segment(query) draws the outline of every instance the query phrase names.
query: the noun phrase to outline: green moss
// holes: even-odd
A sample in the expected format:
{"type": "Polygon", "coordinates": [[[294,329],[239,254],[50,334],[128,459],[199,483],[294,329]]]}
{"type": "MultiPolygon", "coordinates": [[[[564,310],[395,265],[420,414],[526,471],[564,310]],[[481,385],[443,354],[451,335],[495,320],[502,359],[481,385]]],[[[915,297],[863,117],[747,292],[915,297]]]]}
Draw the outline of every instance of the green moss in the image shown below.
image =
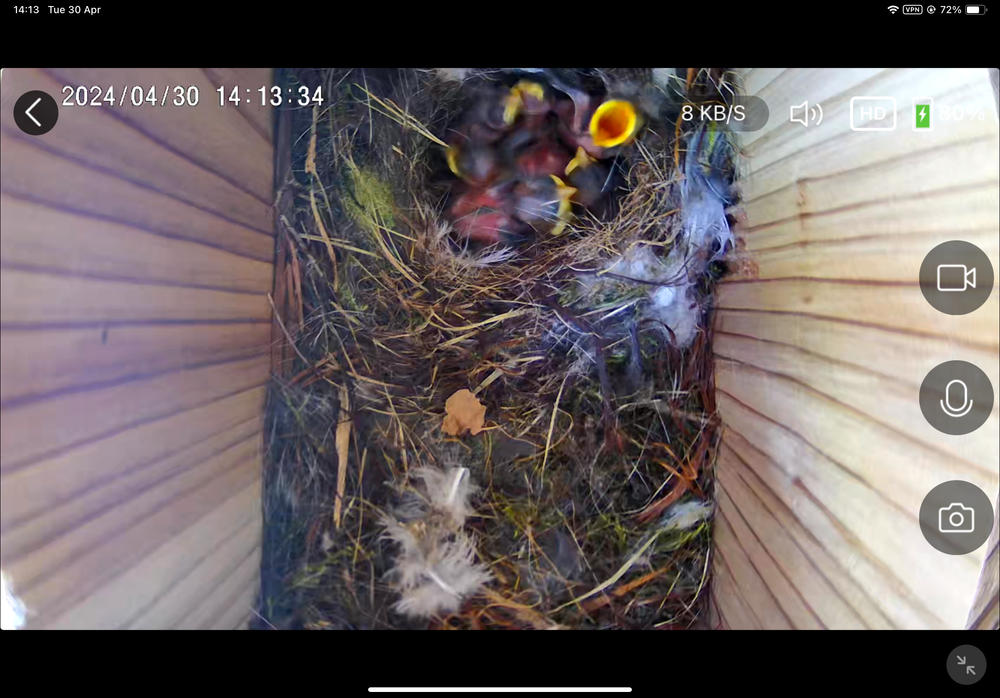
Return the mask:
{"type": "Polygon", "coordinates": [[[373,235],[382,227],[394,228],[395,224],[393,213],[395,204],[392,190],[389,184],[379,179],[377,175],[367,168],[360,168],[352,163],[348,163],[348,177],[351,195],[344,198],[345,209],[352,220],[373,235]]]}

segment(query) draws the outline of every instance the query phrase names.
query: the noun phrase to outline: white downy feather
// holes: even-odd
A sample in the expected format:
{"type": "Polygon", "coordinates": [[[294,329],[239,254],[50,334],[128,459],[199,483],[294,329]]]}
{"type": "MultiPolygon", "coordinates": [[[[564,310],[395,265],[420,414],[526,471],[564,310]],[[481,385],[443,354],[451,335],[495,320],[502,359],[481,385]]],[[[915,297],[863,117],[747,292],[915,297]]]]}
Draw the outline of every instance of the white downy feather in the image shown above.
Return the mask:
{"type": "MultiPolygon", "coordinates": [[[[650,246],[636,245],[615,260],[607,267],[607,271],[623,277],[647,283],[648,291],[645,301],[638,308],[640,320],[654,320],[653,326],[661,329],[665,339],[679,348],[686,348],[693,340],[698,330],[702,310],[690,294],[691,284],[687,265],[689,260],[677,246],[663,259],[659,258],[650,246]]],[[[601,283],[592,277],[581,276],[579,280],[588,294],[596,283],[601,283]]]]}
{"type": "Polygon", "coordinates": [[[5,630],[13,630],[20,629],[25,624],[26,609],[24,605],[14,594],[10,586],[8,578],[5,573],[0,573],[0,618],[0,629],[5,630]]]}
{"type": "Polygon", "coordinates": [[[692,528],[711,515],[714,509],[711,503],[694,499],[676,503],[669,508],[665,516],[664,529],[687,529],[692,528]]]}
{"type": "Polygon", "coordinates": [[[424,467],[414,470],[414,480],[420,483],[421,505],[407,507],[405,513],[408,523],[402,523],[390,515],[383,518],[384,535],[398,545],[398,552],[389,575],[399,589],[401,598],[394,607],[399,612],[412,617],[428,617],[457,609],[463,598],[473,593],[491,578],[486,568],[475,562],[473,542],[462,529],[466,519],[472,513],[468,503],[472,489],[468,468],[453,468],[447,471],[424,467]]]}
{"type": "Polygon", "coordinates": [[[456,610],[466,596],[472,594],[491,578],[485,568],[475,562],[473,544],[466,535],[459,533],[449,540],[439,540],[432,546],[428,556],[416,557],[404,556],[396,561],[401,577],[411,579],[410,585],[403,586],[400,601],[393,607],[399,612],[412,617],[427,617],[456,610]]]}
{"type": "Polygon", "coordinates": [[[469,470],[463,467],[453,468],[447,471],[429,467],[421,467],[414,470],[414,475],[422,481],[426,497],[431,507],[449,516],[455,526],[460,528],[464,523],[465,519],[472,513],[468,503],[472,490],[469,470]]]}
{"type": "Polygon", "coordinates": [[[448,81],[462,82],[469,77],[474,69],[468,68],[433,68],[434,71],[441,80],[448,81]]]}

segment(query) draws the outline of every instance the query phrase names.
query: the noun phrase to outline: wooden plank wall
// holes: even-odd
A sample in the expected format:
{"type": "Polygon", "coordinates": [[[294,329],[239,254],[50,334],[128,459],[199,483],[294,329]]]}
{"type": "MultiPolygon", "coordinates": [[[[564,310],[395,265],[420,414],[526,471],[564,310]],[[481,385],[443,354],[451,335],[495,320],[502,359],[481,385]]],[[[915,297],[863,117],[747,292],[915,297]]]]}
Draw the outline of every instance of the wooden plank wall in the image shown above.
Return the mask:
{"type": "Polygon", "coordinates": [[[273,155],[270,109],[218,106],[218,84],[254,87],[271,83],[271,70],[123,69],[5,69],[0,77],[2,173],[0,196],[0,376],[0,564],[28,610],[27,628],[244,628],[259,588],[261,428],[271,331],[269,302],[274,246],[272,203],[273,155]],[[61,107],[56,128],[41,137],[25,136],[12,120],[13,102],[26,90],[43,89],[62,104],[64,86],[198,86],[200,106],[61,107]]]}
{"type": "Polygon", "coordinates": [[[763,131],[744,134],[746,172],[743,181],[747,264],[719,290],[715,343],[718,405],[725,427],[719,463],[714,605],[724,628],[959,628],[996,618],[996,539],[967,556],[948,556],[933,549],[921,535],[916,514],[926,493],[940,482],[958,478],[978,484],[995,502],[998,490],[998,409],[977,432],[959,437],[941,434],[925,422],[918,405],[918,387],[929,370],[944,360],[963,359],[981,367],[998,390],[998,293],[972,314],[954,317],[937,312],[923,298],[916,279],[923,256],[939,242],[961,238],[982,247],[1000,273],[998,129],[995,96],[986,70],[766,69],[746,73],[746,91],[766,99],[772,116],[763,131]],[[855,95],[896,96],[900,123],[895,133],[850,131],[849,101],[855,95]],[[933,97],[937,106],[978,110],[984,117],[937,123],[931,133],[911,130],[913,97],[933,97]],[[789,106],[806,100],[823,108],[823,124],[807,128],[789,121],[789,106]],[[993,558],[974,608],[977,585],[990,546],[993,558]]]}

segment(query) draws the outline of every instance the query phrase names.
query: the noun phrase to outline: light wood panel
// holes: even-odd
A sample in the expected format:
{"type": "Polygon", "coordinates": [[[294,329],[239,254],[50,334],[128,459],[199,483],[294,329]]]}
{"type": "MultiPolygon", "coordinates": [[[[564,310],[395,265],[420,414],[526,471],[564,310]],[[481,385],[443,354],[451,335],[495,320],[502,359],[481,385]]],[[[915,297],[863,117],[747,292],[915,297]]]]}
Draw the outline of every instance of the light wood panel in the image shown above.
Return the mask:
{"type": "MultiPolygon", "coordinates": [[[[44,579],[57,576],[58,572],[75,562],[79,550],[87,550],[90,555],[109,540],[113,541],[120,532],[129,530],[138,523],[151,519],[156,514],[174,509],[183,496],[204,489],[213,478],[237,466],[254,462],[259,455],[259,434],[252,434],[246,438],[198,464],[198,467],[180,471],[157,482],[156,487],[137,492],[125,503],[107,512],[102,512],[74,527],[72,531],[46,545],[42,545],[9,564],[6,570],[26,585],[32,585],[44,579]]],[[[142,541],[147,546],[159,541],[164,532],[160,529],[152,530],[142,541]]],[[[117,554],[118,544],[113,543],[109,554],[117,554]]],[[[106,566],[100,569],[105,574],[106,566]]]]}
{"type": "Polygon", "coordinates": [[[136,282],[115,281],[6,268],[1,280],[0,315],[4,326],[30,326],[161,321],[215,321],[224,320],[259,321],[269,318],[269,307],[266,298],[258,293],[232,292],[167,285],[155,285],[136,282]]]}
{"type": "Polygon", "coordinates": [[[6,265],[23,269],[137,282],[255,292],[269,283],[272,271],[271,263],[252,259],[198,243],[168,238],[128,226],[94,218],[90,216],[43,208],[29,201],[3,196],[0,200],[0,225],[5,233],[0,240],[0,253],[6,265]]]}
{"type": "Polygon", "coordinates": [[[169,472],[179,460],[181,468],[187,461],[187,448],[196,448],[192,466],[220,450],[210,446],[203,452],[199,445],[203,442],[258,417],[263,404],[264,388],[255,388],[93,441],[46,459],[37,461],[4,475],[4,486],[0,492],[3,505],[0,517],[5,534],[4,560],[59,534],[63,520],[67,526],[96,514],[103,507],[113,504],[120,490],[135,481],[141,487],[157,481],[161,472],[169,472]],[[23,548],[17,544],[22,540],[19,528],[27,524],[29,531],[23,533],[23,548]]]}
{"type": "MultiPolygon", "coordinates": [[[[271,173],[259,163],[272,160],[271,144],[253,123],[228,101],[221,103],[216,87],[205,72],[174,68],[150,69],[120,68],[74,68],[70,69],[50,69],[46,72],[65,86],[75,87],[134,85],[156,88],[158,94],[169,87],[168,105],[153,110],[146,104],[137,107],[128,100],[114,112],[117,117],[169,150],[198,164],[269,205],[272,193],[271,173]],[[187,94],[192,87],[198,91],[198,106],[171,106],[178,86],[187,94]],[[215,112],[195,130],[178,115],[185,110],[215,112]]],[[[261,100],[256,90],[249,94],[241,90],[240,99],[261,100]]]]}
{"type": "Polygon", "coordinates": [[[268,294],[273,282],[274,235],[272,217],[273,158],[268,109],[220,108],[214,79],[269,83],[269,72],[257,70],[6,69],[0,86],[2,159],[0,195],[0,418],[0,563],[28,610],[27,628],[99,628],[236,627],[250,616],[259,587],[261,429],[272,332],[268,294]],[[27,89],[42,89],[62,102],[62,85],[198,86],[201,100],[199,107],[121,106],[61,107],[56,128],[39,138],[23,135],[10,118],[14,100],[27,89]]]}
{"type": "Polygon", "coordinates": [[[126,325],[45,329],[20,329],[0,330],[0,338],[6,350],[0,358],[0,371],[5,378],[0,390],[0,403],[35,399],[61,391],[78,389],[162,373],[190,366],[224,362],[264,353],[270,343],[270,326],[265,322],[237,322],[194,326],[182,324],[160,325],[126,325]]]}
{"type": "Polygon", "coordinates": [[[982,428],[964,437],[942,435],[925,422],[918,405],[919,384],[932,367],[951,358],[974,362],[1000,387],[997,357],[1000,334],[998,293],[972,314],[951,317],[935,310],[922,298],[917,279],[921,260],[939,242],[958,238],[978,244],[1000,270],[997,211],[1000,183],[996,101],[986,70],[779,70],[751,71],[744,80],[771,106],[771,121],[763,131],[743,135],[743,214],[739,271],[720,286],[716,319],[716,390],[724,431],[718,467],[720,518],[714,601],[719,618],[730,627],[951,628],[994,622],[985,583],[994,578],[988,544],[964,557],[941,554],[925,542],[916,519],[921,500],[932,487],[951,478],[971,481],[995,499],[1000,483],[998,406],[982,428]],[[897,132],[865,133],[850,130],[850,98],[856,95],[896,96],[899,110],[897,132]],[[962,108],[984,117],[944,123],[939,110],[933,132],[912,131],[912,97],[932,97],[938,109],[962,108]],[[788,121],[788,107],[806,101],[823,106],[823,124],[806,128],[788,121]]]}
{"type": "Polygon", "coordinates": [[[261,535],[260,527],[253,525],[248,525],[236,532],[200,557],[192,559],[174,585],[161,597],[152,602],[124,626],[131,629],[152,629],[175,626],[203,601],[206,589],[216,589],[245,560],[259,550],[261,535]]]}
{"type": "Polygon", "coordinates": [[[124,224],[168,237],[195,241],[207,246],[213,246],[267,262],[273,258],[273,235],[225,219],[176,198],[95,168],[91,165],[66,159],[41,147],[38,142],[21,140],[0,131],[0,147],[5,155],[0,161],[0,174],[5,195],[18,197],[53,208],[87,214],[101,219],[124,224]]]}
{"type": "MultiPolygon", "coordinates": [[[[260,231],[272,230],[271,200],[254,193],[247,185],[238,183],[238,175],[228,176],[209,169],[189,156],[167,145],[164,140],[169,134],[148,135],[125,117],[130,110],[163,110],[163,115],[155,118],[163,121],[171,131],[186,128],[195,134],[224,117],[225,109],[212,102],[213,96],[203,95],[198,107],[180,107],[148,105],[138,108],[127,106],[82,106],[60,107],[60,118],[56,127],[37,142],[41,147],[74,161],[108,172],[260,231]]],[[[19,95],[31,89],[45,90],[61,105],[66,82],[40,70],[18,69],[4,75],[4,96],[0,125],[10,135],[28,138],[17,127],[13,119],[13,105],[19,95]]],[[[202,71],[186,69],[191,82],[201,79],[202,71]]],[[[156,70],[141,85],[145,88],[156,83],[156,70]]],[[[270,177],[271,162],[260,177],[270,177]]]]}
{"type": "Polygon", "coordinates": [[[164,416],[190,409],[262,384],[268,365],[267,356],[262,356],[170,372],[109,387],[70,393],[7,408],[4,413],[5,430],[0,439],[0,455],[4,472],[23,467],[40,459],[164,416]],[[60,424],[61,428],[42,442],[37,438],[37,425],[60,424]]]}
{"type": "Polygon", "coordinates": [[[245,95],[245,89],[251,90],[252,103],[244,102],[237,107],[238,111],[250,122],[266,141],[273,142],[274,119],[274,112],[268,107],[262,107],[258,100],[259,96],[256,90],[261,86],[268,86],[273,85],[275,70],[268,68],[205,68],[204,72],[215,87],[224,86],[226,96],[230,94],[233,87],[240,87],[240,95],[245,95]]]}
{"type": "MultiPolygon", "coordinates": [[[[260,534],[259,507],[261,488],[259,478],[241,489],[218,493],[222,498],[200,518],[193,518],[191,524],[116,578],[106,583],[94,592],[41,627],[64,628],[120,628],[134,615],[155,602],[174,587],[178,570],[184,570],[190,561],[207,555],[235,533],[247,526],[255,526],[258,538],[260,534]]],[[[202,594],[209,594],[212,589],[204,588],[202,594]]]]}
{"type": "MultiPolygon", "coordinates": [[[[970,629],[995,630],[1000,629],[1000,539],[1000,515],[997,516],[987,546],[987,550],[981,573],[979,585],[975,599],[969,614],[967,625],[970,629]]],[[[994,500],[994,511],[1000,511],[1000,500],[994,500]]]]}

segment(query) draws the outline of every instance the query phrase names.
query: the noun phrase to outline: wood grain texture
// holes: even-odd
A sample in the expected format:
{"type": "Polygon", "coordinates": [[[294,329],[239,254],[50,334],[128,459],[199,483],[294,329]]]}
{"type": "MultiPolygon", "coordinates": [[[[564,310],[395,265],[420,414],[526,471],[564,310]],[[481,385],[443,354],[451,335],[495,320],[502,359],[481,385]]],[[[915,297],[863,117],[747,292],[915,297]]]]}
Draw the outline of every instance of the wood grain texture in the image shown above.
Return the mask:
{"type": "MultiPolygon", "coordinates": [[[[48,468],[39,467],[28,476],[19,478],[20,473],[11,478],[11,499],[20,495],[27,500],[27,506],[22,502],[7,521],[14,521],[5,527],[3,563],[14,562],[103,514],[113,511],[116,504],[124,503],[172,477],[192,469],[196,470],[205,462],[258,434],[261,428],[260,406],[252,401],[251,416],[244,421],[203,438],[197,433],[190,434],[195,439],[189,444],[176,444],[177,451],[160,454],[150,447],[155,459],[150,462],[128,462],[124,465],[115,462],[116,472],[110,477],[78,485],[75,492],[62,493],[62,501],[42,506],[37,495],[25,490],[32,480],[39,482],[39,474],[48,468]],[[13,518],[20,511],[22,519],[13,518]]],[[[240,405],[224,399],[223,406],[234,410],[233,415],[239,415],[240,405]]],[[[191,410],[196,413],[206,414],[199,410],[191,410]]]]}
{"type": "Polygon", "coordinates": [[[763,131],[744,135],[743,214],[738,270],[718,290],[715,340],[717,397],[724,430],[718,468],[720,515],[715,601],[720,619],[730,627],[780,627],[955,628],[996,622],[996,572],[988,544],[966,556],[946,556],[926,544],[916,520],[921,501],[931,488],[948,479],[967,479],[995,498],[1000,482],[998,405],[982,428],[963,437],[943,436],[925,421],[917,403],[920,383],[929,370],[946,359],[975,362],[999,386],[1000,307],[996,291],[981,308],[965,316],[945,316],[926,303],[917,283],[919,265],[932,246],[958,238],[977,244],[1000,270],[1000,234],[997,217],[1000,151],[993,95],[986,70],[785,70],[771,69],[747,73],[745,82],[770,104],[772,120],[763,131]],[[861,94],[897,96],[900,126],[893,134],[850,131],[850,97],[861,94]],[[932,97],[937,108],[982,110],[987,118],[941,123],[930,133],[910,129],[913,96],[932,97]],[[787,121],[788,107],[805,100],[823,106],[824,123],[806,128],[787,121]]]}
{"type": "Polygon", "coordinates": [[[21,327],[66,324],[76,325],[120,322],[177,321],[258,321],[268,319],[270,310],[266,297],[261,294],[203,289],[127,281],[114,281],[56,274],[49,272],[31,272],[7,268],[1,278],[0,325],[21,327]]]}
{"type": "Polygon", "coordinates": [[[100,389],[71,393],[4,409],[5,428],[0,439],[0,455],[3,471],[8,472],[28,465],[37,460],[159,418],[209,403],[222,397],[235,394],[263,384],[267,369],[267,356],[262,356],[176,371],[100,389]],[[57,433],[51,433],[51,424],[62,425],[57,433]]]}
{"type": "Polygon", "coordinates": [[[271,339],[270,293],[273,283],[273,156],[269,109],[220,108],[214,79],[270,82],[269,71],[174,69],[5,69],[0,91],[0,166],[0,419],[0,564],[28,609],[27,628],[178,628],[186,618],[199,627],[245,627],[257,598],[261,531],[260,495],[263,409],[271,339]],[[13,101],[27,89],[44,89],[62,102],[61,85],[196,86],[201,97],[199,107],[109,105],[61,108],[56,128],[41,138],[26,137],[11,121],[13,101]]]}
{"type": "Polygon", "coordinates": [[[266,141],[273,142],[274,112],[270,107],[262,107],[259,102],[258,88],[262,86],[269,87],[274,84],[274,69],[266,68],[207,68],[203,71],[215,87],[224,86],[226,96],[230,94],[233,87],[240,87],[242,96],[247,88],[251,90],[252,101],[249,105],[245,102],[236,107],[237,111],[250,122],[266,141]]]}
{"type": "MultiPolygon", "coordinates": [[[[5,568],[23,584],[32,585],[47,577],[55,575],[79,556],[80,551],[92,551],[121,532],[141,524],[146,519],[175,505],[180,497],[203,488],[215,477],[238,465],[254,462],[259,456],[260,434],[252,434],[242,440],[205,459],[194,468],[179,470],[141,490],[132,492],[128,500],[113,508],[78,524],[71,530],[7,564],[5,568]]],[[[123,546],[114,545],[115,551],[121,551],[123,546]]]]}
{"type": "Polygon", "coordinates": [[[712,604],[714,615],[712,628],[739,630],[752,630],[761,628],[760,622],[754,614],[752,609],[743,597],[743,592],[733,578],[731,573],[723,560],[717,559],[713,565],[712,588],[712,604]]]}
{"type": "MultiPolygon", "coordinates": [[[[272,170],[260,166],[271,159],[271,145],[258,129],[229,102],[222,106],[215,85],[204,71],[184,68],[139,69],[131,68],[73,68],[69,69],[50,69],[45,71],[63,85],[74,87],[125,85],[162,88],[170,86],[169,99],[176,97],[174,87],[182,87],[186,93],[192,86],[198,90],[199,100],[196,106],[174,106],[152,109],[147,105],[135,106],[128,100],[122,105],[111,108],[112,112],[124,122],[176,154],[198,164],[266,203],[270,203],[272,192],[272,170]],[[197,123],[199,128],[192,128],[191,123],[197,123]]],[[[255,92],[249,98],[259,100],[259,94],[255,92]]],[[[247,99],[247,93],[241,92],[240,99],[247,99]]]]}
{"type": "Polygon", "coordinates": [[[790,478],[763,454],[731,428],[719,456],[724,464],[719,473],[730,472],[744,482],[754,497],[744,496],[754,506],[759,506],[780,524],[781,532],[774,536],[786,535],[801,552],[804,558],[793,551],[789,556],[798,558],[794,569],[804,569],[807,575],[811,574],[805,563],[806,559],[820,576],[801,584],[793,573],[792,580],[808,594],[812,588],[826,584],[833,588],[833,594],[824,589],[824,602],[813,604],[819,614],[835,613],[835,619],[825,622],[828,628],[853,627],[858,622],[865,628],[886,629],[893,627],[873,600],[870,589],[863,587],[844,572],[842,563],[850,560],[850,543],[835,529],[818,539],[811,531],[829,519],[828,514],[812,496],[803,481],[790,478]],[[787,505],[778,495],[787,490],[796,491],[793,503],[787,505]],[[758,499],[758,504],[753,504],[753,498],[758,499]]]}
{"type": "MultiPolygon", "coordinates": [[[[231,493],[249,485],[259,476],[258,469],[259,460],[249,460],[212,477],[200,487],[184,493],[150,516],[119,532],[101,545],[91,549],[59,567],[59,574],[44,578],[21,591],[21,597],[28,608],[45,609],[45,617],[59,618],[62,612],[82,602],[91,594],[104,588],[119,575],[133,567],[154,550],[176,538],[212,511],[231,493]]],[[[39,622],[45,622],[39,613],[39,622]]]]}
{"type": "Polygon", "coordinates": [[[0,182],[6,195],[134,227],[167,237],[194,241],[267,262],[273,258],[274,242],[272,235],[226,219],[163,193],[63,157],[44,149],[35,142],[24,141],[0,132],[0,146],[5,156],[0,162],[0,182]]]}
{"type": "Polygon", "coordinates": [[[738,457],[725,446],[722,454],[724,467],[719,470],[719,506],[732,514],[731,519],[739,520],[744,542],[741,546],[746,550],[754,549],[757,557],[759,569],[766,570],[770,579],[768,586],[781,592],[780,599],[791,609],[786,613],[797,629],[841,628],[860,629],[865,627],[863,621],[839,595],[836,590],[809,558],[780,520],[768,510],[761,497],[753,491],[734,462],[738,457]]]}
{"type": "MultiPolygon", "coordinates": [[[[173,588],[177,570],[182,570],[189,561],[206,555],[223,541],[259,518],[260,480],[256,479],[240,489],[225,491],[222,486],[214,494],[219,498],[213,507],[205,509],[203,517],[189,516],[189,525],[177,531],[171,538],[113,579],[109,579],[73,606],[51,618],[39,618],[35,624],[41,628],[66,629],[87,628],[108,629],[121,627],[133,616],[156,601],[165,592],[173,588]]],[[[205,588],[201,593],[208,594],[212,590],[205,588]]],[[[236,483],[219,483],[232,486],[236,483]]]]}
{"type": "Polygon", "coordinates": [[[726,570],[729,574],[742,599],[752,611],[755,626],[763,628],[780,629],[789,629],[793,627],[773,592],[769,587],[755,566],[751,557],[744,549],[733,531],[728,514],[720,510],[715,519],[714,540],[716,565],[726,570]]]}
{"type": "Polygon", "coordinates": [[[0,404],[33,399],[64,391],[74,391],[126,381],[184,368],[245,358],[266,352],[270,341],[270,328],[266,322],[238,322],[219,324],[132,325],[45,329],[13,329],[0,331],[0,372],[5,377],[0,389],[0,404]]]}
{"type": "MultiPolygon", "coordinates": [[[[60,117],[56,125],[38,144],[51,152],[141,185],[260,231],[271,231],[271,197],[261,197],[235,176],[214,172],[184,153],[166,146],[166,134],[153,136],[130,124],[119,112],[128,109],[141,110],[145,113],[168,108],[150,105],[140,108],[116,106],[60,107],[60,117]]],[[[13,105],[19,95],[28,90],[44,90],[61,103],[64,83],[41,70],[29,69],[4,70],[0,125],[9,136],[29,138],[20,132],[13,120],[13,105]]],[[[175,107],[170,109],[173,119],[166,122],[171,130],[186,128],[196,135],[222,117],[225,110],[207,101],[198,108],[175,107]]],[[[191,81],[203,75],[198,69],[186,69],[191,81]]],[[[143,86],[154,83],[151,77],[143,86]]],[[[255,133],[256,141],[263,140],[255,133]]]]}
{"type": "Polygon", "coordinates": [[[0,195],[0,221],[4,234],[0,240],[0,254],[5,265],[18,268],[141,283],[155,283],[261,293],[270,290],[272,264],[189,241],[168,238],[128,226],[78,214],[42,207],[36,203],[0,195]]]}
{"type": "Polygon", "coordinates": [[[261,545],[260,521],[253,521],[198,557],[193,559],[178,571],[178,576],[165,593],[127,622],[124,627],[131,629],[152,629],[174,627],[203,601],[206,589],[215,589],[248,557],[261,545]]]}
{"type": "MultiPolygon", "coordinates": [[[[1000,630],[1000,539],[1000,515],[994,523],[989,540],[986,546],[987,550],[981,573],[980,580],[975,599],[970,611],[967,625],[970,629],[991,630],[1000,630]]],[[[994,510],[998,511],[1000,500],[994,499],[994,510]]]]}
{"type": "Polygon", "coordinates": [[[252,604],[253,596],[252,580],[259,574],[260,549],[258,545],[242,558],[235,567],[224,569],[217,585],[187,614],[177,624],[177,629],[228,629],[233,625],[232,606],[238,607],[238,615],[246,615],[252,604]]]}

